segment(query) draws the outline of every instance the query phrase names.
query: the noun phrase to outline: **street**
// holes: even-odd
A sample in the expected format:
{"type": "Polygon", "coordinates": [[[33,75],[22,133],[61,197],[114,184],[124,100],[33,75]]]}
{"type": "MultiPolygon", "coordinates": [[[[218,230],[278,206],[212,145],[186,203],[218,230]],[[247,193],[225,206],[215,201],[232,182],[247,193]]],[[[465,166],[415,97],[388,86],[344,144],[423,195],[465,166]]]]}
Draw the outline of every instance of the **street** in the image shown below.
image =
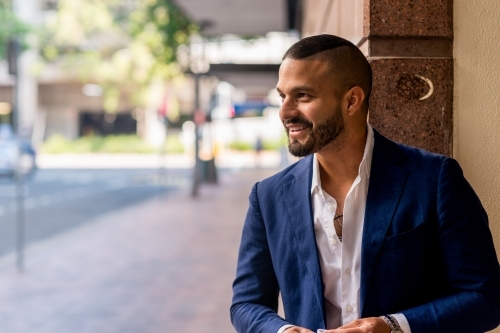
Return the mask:
{"type": "MultiPolygon", "coordinates": [[[[92,204],[106,212],[83,223],[67,222],[65,231],[56,233],[56,227],[51,227],[53,235],[27,245],[25,269],[22,273],[16,270],[14,258],[10,253],[0,258],[0,333],[94,333],[185,333],[234,332],[229,319],[229,309],[242,223],[248,206],[248,195],[254,183],[276,172],[270,169],[222,170],[218,185],[203,184],[200,189],[200,196],[193,200],[190,195],[190,170],[176,171],[168,169],[163,186],[155,185],[155,172],[146,170],[122,171],[42,171],[31,185],[29,198],[38,198],[33,202],[40,202],[40,196],[59,193],[59,203],[49,203],[50,208],[63,210],[66,217],[71,217],[71,206],[79,207],[76,214],[100,214],[96,209],[93,213],[84,211],[92,204]],[[71,188],[89,190],[88,195],[73,199],[63,199],[64,193],[71,193],[71,188]],[[138,202],[124,207],[129,202],[138,202]]],[[[39,215],[39,221],[52,225],[50,218],[58,214],[42,208],[27,209],[29,220],[39,215]]],[[[10,197],[1,201],[6,210],[12,201],[10,197]]],[[[15,216],[10,212],[1,217],[5,221],[7,216],[15,216]]],[[[9,186],[2,184],[3,193],[9,186]]],[[[64,225],[62,218],[56,218],[64,225]]],[[[32,221],[28,224],[34,230],[32,221]]]]}
{"type": "MultiPolygon", "coordinates": [[[[27,243],[43,239],[81,224],[103,214],[136,204],[154,196],[190,186],[191,169],[158,169],[78,170],[64,169],[66,170],[43,169],[37,171],[32,179],[27,180],[23,185],[27,243]]],[[[16,220],[18,207],[16,198],[17,188],[15,181],[5,178],[0,178],[0,256],[14,249],[16,237],[16,220]]]]}

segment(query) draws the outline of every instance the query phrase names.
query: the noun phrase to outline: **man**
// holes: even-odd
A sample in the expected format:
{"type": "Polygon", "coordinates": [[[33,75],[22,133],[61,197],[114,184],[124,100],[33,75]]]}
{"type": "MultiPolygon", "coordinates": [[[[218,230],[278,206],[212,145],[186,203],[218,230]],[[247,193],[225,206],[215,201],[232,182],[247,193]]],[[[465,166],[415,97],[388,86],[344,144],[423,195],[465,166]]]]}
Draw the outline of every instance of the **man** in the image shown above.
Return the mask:
{"type": "Polygon", "coordinates": [[[277,88],[282,100],[280,116],[288,135],[290,153],[304,158],[281,172],[255,185],[250,196],[250,204],[243,230],[231,309],[231,318],[237,332],[304,333],[324,329],[329,333],[375,332],[379,333],[486,332],[500,324],[500,272],[486,214],[479,200],[465,179],[457,162],[450,158],[392,142],[381,135],[367,123],[368,103],[371,87],[371,68],[363,54],[351,43],[336,36],[321,35],[302,39],[287,51],[280,69],[277,88]],[[277,314],[279,292],[283,301],[285,320],[277,314]]]}

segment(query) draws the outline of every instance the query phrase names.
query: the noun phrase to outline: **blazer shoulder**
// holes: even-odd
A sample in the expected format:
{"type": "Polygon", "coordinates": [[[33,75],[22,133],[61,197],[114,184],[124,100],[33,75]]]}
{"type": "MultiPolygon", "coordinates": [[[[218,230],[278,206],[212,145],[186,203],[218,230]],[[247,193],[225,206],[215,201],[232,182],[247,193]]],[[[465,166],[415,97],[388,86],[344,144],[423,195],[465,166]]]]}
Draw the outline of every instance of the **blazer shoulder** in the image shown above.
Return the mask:
{"type": "Polygon", "coordinates": [[[374,159],[376,157],[386,160],[395,159],[398,163],[402,163],[406,165],[411,169],[416,170],[421,170],[427,172],[434,170],[439,171],[444,161],[451,158],[444,155],[431,152],[424,149],[411,146],[393,141],[377,133],[375,136],[374,159]]]}
{"type": "Polygon", "coordinates": [[[280,187],[285,184],[290,182],[299,177],[309,177],[312,173],[312,161],[313,155],[308,155],[310,156],[305,157],[289,166],[275,174],[259,182],[259,189],[266,190],[270,188],[276,188],[280,187]]]}

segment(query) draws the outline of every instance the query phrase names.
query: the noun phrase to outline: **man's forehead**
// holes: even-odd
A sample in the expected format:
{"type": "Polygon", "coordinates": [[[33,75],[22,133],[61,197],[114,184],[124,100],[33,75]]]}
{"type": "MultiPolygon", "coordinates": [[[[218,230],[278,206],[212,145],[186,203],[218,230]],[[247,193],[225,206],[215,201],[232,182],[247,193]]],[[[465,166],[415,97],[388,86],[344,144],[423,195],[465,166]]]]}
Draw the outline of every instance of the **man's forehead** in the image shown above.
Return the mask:
{"type": "Polygon", "coordinates": [[[281,64],[278,75],[279,77],[279,81],[288,81],[292,80],[307,81],[320,81],[318,80],[327,81],[334,80],[336,75],[331,69],[327,61],[315,59],[285,59],[281,64]]]}
{"type": "Polygon", "coordinates": [[[325,81],[333,78],[329,68],[328,63],[322,60],[312,59],[290,59],[286,58],[281,64],[279,72],[279,79],[277,87],[279,91],[281,86],[290,85],[295,87],[299,87],[303,90],[313,90],[317,88],[318,84],[325,81]]]}

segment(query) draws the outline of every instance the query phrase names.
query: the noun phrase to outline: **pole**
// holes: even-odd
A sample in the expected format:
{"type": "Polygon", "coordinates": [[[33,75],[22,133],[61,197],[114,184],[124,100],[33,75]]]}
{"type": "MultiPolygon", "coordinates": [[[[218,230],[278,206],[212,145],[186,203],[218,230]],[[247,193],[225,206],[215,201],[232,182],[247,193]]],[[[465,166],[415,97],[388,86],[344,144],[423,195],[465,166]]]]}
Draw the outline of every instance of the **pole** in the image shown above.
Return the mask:
{"type": "MultiPolygon", "coordinates": [[[[12,117],[12,124],[15,134],[15,138],[18,143],[18,149],[21,150],[20,141],[20,126],[21,128],[20,105],[21,88],[20,81],[21,75],[20,70],[19,59],[21,52],[21,45],[18,37],[14,36],[10,45],[12,54],[9,54],[9,71],[12,66],[12,71],[15,81],[13,88],[12,117]]],[[[17,228],[16,247],[17,267],[19,271],[24,271],[25,226],[24,195],[23,177],[19,161],[18,161],[14,175],[16,181],[17,195],[17,210],[16,219],[17,228]]],[[[31,8],[29,4],[33,1],[12,0],[12,9],[15,14],[26,19],[26,10],[31,8]]],[[[21,154],[18,155],[20,159],[21,154]]]]}
{"type": "Polygon", "coordinates": [[[158,177],[158,183],[157,181],[158,189],[158,194],[162,194],[162,186],[166,184],[167,182],[167,167],[166,163],[167,151],[167,147],[168,125],[168,121],[166,115],[165,115],[163,119],[163,123],[165,127],[165,138],[159,152],[160,156],[159,160],[158,177]]]}
{"type": "Polygon", "coordinates": [[[16,260],[17,268],[20,272],[24,271],[24,258],[25,236],[25,229],[24,194],[24,188],[22,178],[22,176],[19,171],[16,176],[17,202],[17,228],[16,251],[16,260]]]}
{"type": "Polygon", "coordinates": [[[9,74],[13,76],[14,80],[14,83],[12,87],[12,108],[11,117],[10,121],[13,129],[17,133],[19,121],[18,109],[19,93],[19,70],[18,61],[20,50],[19,51],[20,46],[17,38],[13,37],[8,42],[8,62],[9,74]]]}
{"type": "MultiPolygon", "coordinates": [[[[19,164],[14,171],[14,178],[16,182],[16,203],[17,207],[16,222],[16,264],[19,271],[24,271],[24,257],[25,235],[25,225],[23,179],[19,164]]],[[[19,129],[20,125],[19,104],[20,93],[19,76],[19,68],[18,61],[20,50],[19,42],[16,38],[12,38],[9,42],[8,49],[9,72],[14,78],[14,83],[12,87],[12,104],[11,123],[15,133],[16,140],[19,140],[19,129]]]]}
{"type": "Polygon", "coordinates": [[[192,197],[197,197],[198,195],[199,186],[201,181],[201,176],[200,171],[201,165],[201,161],[199,157],[199,152],[200,148],[199,146],[200,136],[200,132],[199,134],[200,128],[199,123],[197,119],[197,116],[200,111],[200,76],[199,72],[194,74],[195,84],[195,109],[194,113],[195,135],[195,163],[193,172],[193,176],[192,197]]]}

